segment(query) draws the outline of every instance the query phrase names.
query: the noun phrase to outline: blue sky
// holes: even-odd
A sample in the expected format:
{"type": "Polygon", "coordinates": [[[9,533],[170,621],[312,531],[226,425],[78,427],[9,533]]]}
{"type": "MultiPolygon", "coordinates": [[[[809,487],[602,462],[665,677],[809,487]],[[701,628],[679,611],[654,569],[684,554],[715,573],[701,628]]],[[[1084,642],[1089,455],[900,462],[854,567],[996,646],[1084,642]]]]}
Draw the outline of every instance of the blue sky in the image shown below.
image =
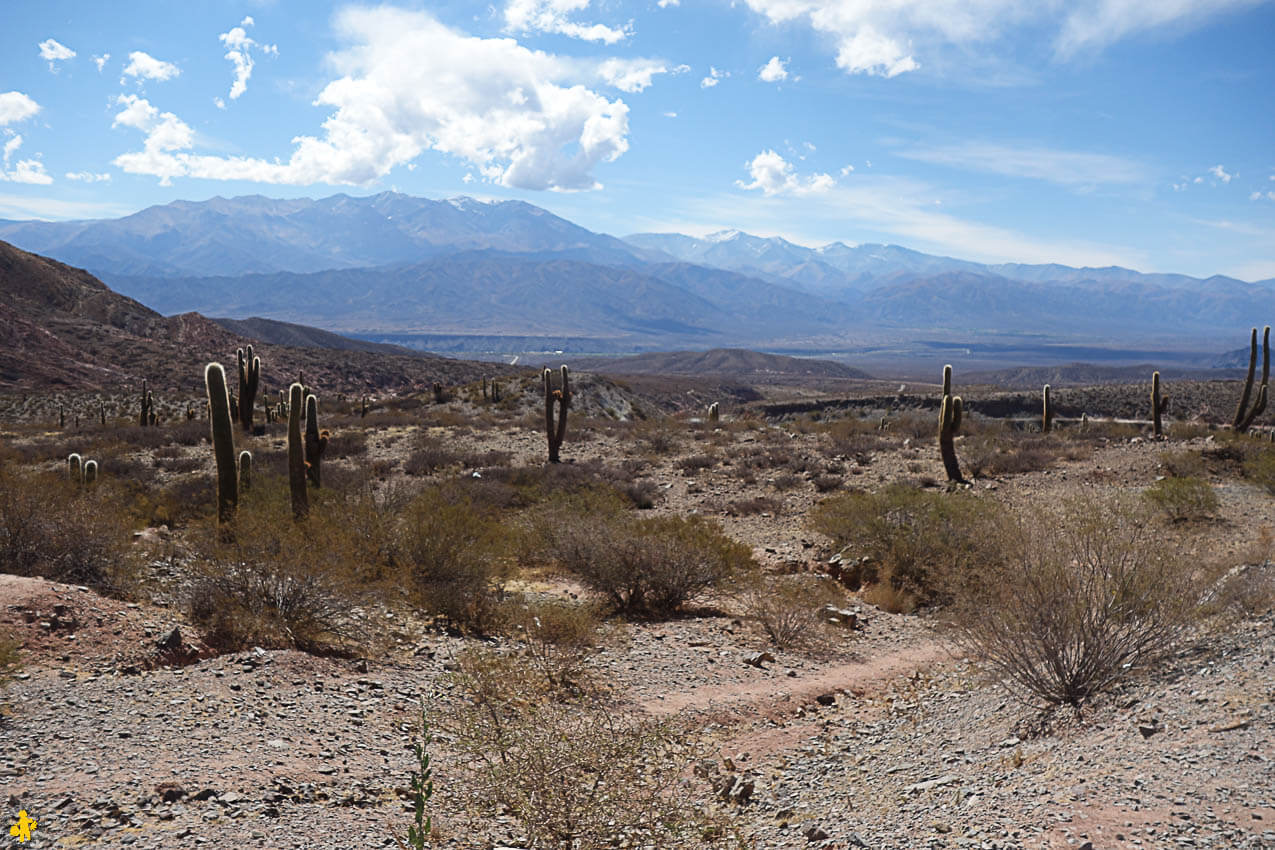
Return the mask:
{"type": "Polygon", "coordinates": [[[424,196],[527,200],[600,232],[675,231],[699,235],[731,227],[808,244],[886,242],[968,259],[1102,265],[1257,279],[1275,275],[1275,3],[1255,0],[686,0],[509,0],[373,6],[303,0],[90,3],[83,0],[6,0],[0,39],[0,219],[114,217],[167,201],[247,194],[292,197],[395,190],[424,196]]]}

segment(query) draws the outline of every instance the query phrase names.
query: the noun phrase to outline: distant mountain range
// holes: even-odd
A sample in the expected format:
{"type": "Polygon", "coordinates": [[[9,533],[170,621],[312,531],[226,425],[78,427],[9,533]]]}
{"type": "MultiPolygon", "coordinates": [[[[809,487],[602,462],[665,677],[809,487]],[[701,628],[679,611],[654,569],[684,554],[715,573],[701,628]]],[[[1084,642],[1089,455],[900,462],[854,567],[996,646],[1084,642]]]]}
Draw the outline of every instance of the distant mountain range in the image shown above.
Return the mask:
{"type": "Polygon", "coordinates": [[[168,314],[192,311],[238,319],[255,316],[372,336],[441,335],[478,340],[588,337],[611,351],[735,347],[796,351],[851,351],[866,340],[906,350],[920,339],[979,340],[1007,337],[1047,342],[1167,340],[1193,350],[1219,350],[1218,341],[1239,338],[1247,327],[1275,319],[1275,279],[1250,283],[1230,278],[1141,273],[1117,267],[1080,269],[1057,265],[985,264],[924,254],[898,246],[833,243],[815,249],[729,230],[703,239],[676,234],[636,234],[623,239],[595,233],[526,202],[483,202],[465,197],[439,201],[383,192],[376,196],[283,200],[254,196],[167,204],[116,220],[65,222],[0,222],[0,240],[86,268],[123,293],[168,314]]]}

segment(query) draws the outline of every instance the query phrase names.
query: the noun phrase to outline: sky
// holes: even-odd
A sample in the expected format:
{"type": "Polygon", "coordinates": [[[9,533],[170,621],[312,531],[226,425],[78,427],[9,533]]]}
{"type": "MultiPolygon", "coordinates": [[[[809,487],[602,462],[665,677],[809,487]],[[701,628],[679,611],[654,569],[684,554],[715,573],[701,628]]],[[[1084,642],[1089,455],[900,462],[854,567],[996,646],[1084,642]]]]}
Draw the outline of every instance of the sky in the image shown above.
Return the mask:
{"type": "Polygon", "coordinates": [[[176,200],[253,194],[302,198],[398,191],[419,196],[525,200],[603,233],[680,232],[698,236],[733,228],[804,244],[884,242],[980,262],[1054,262],[1258,280],[1275,276],[1275,0],[510,0],[369,5],[303,0],[93,3],[86,0],[7,0],[0,36],[0,219],[113,218],[176,200]]]}

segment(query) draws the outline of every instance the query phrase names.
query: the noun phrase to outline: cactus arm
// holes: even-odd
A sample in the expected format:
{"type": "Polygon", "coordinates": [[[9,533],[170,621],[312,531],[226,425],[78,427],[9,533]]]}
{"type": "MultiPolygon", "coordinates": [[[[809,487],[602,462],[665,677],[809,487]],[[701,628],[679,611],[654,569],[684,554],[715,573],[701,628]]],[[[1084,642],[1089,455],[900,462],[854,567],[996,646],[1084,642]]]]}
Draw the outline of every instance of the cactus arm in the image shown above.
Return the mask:
{"type": "Polygon", "coordinates": [[[211,363],[206,367],[205,378],[209,405],[211,434],[217,471],[218,521],[224,523],[232,520],[238,501],[238,479],[233,439],[233,423],[230,411],[229,397],[224,370],[220,363],[211,363]]]}

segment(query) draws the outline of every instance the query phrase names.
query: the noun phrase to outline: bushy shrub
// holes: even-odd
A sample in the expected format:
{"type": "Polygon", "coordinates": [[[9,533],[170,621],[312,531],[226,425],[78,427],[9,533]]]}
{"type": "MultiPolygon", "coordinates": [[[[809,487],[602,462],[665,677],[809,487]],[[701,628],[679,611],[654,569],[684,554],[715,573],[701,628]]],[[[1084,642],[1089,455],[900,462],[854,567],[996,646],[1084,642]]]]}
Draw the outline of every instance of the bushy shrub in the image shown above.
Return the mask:
{"type": "Polygon", "coordinates": [[[836,547],[856,557],[867,558],[862,577],[865,584],[888,584],[892,591],[880,598],[893,600],[888,610],[908,610],[917,603],[940,604],[949,600],[953,587],[974,572],[983,570],[999,557],[992,529],[1001,510],[996,503],[965,492],[931,492],[903,485],[892,485],[876,493],[855,492],[836,495],[818,504],[811,514],[811,526],[830,537],[836,547]]]}
{"type": "Polygon", "coordinates": [[[1243,468],[1245,477],[1275,496],[1275,447],[1266,447],[1252,451],[1244,461],[1243,468]]]}
{"type": "Polygon", "coordinates": [[[1208,519],[1218,510],[1219,500],[1213,487],[1208,481],[1195,477],[1166,477],[1145,490],[1144,497],[1153,505],[1160,509],[1172,520],[1176,522],[1208,519]]]}
{"type": "Polygon", "coordinates": [[[604,595],[617,611],[636,616],[667,616],[701,592],[717,586],[755,566],[749,548],[728,538],[717,524],[698,516],[637,518],[618,512],[580,515],[566,509],[551,512],[542,530],[549,556],[592,589],[604,595]]]}
{"type": "Polygon", "coordinates": [[[0,463],[0,570],[18,575],[37,576],[60,582],[88,585],[108,594],[126,594],[133,580],[136,556],[130,544],[132,531],[125,507],[120,507],[118,495],[105,481],[86,488],[67,481],[62,475],[26,473],[0,463]]]}
{"type": "Polygon", "coordinates": [[[595,605],[530,599],[507,601],[501,612],[501,629],[509,636],[521,642],[526,663],[541,675],[550,691],[574,694],[593,687],[587,664],[588,658],[597,646],[601,621],[600,612],[595,605]]]}
{"type": "Polygon", "coordinates": [[[404,580],[416,603],[425,610],[446,618],[453,624],[485,633],[493,626],[507,571],[507,535],[499,521],[455,487],[430,487],[421,492],[404,508],[395,537],[396,559],[405,571],[404,580]]]}
{"type": "Polygon", "coordinates": [[[1189,632],[1200,610],[1188,570],[1171,546],[1164,546],[1148,517],[1132,500],[1087,498],[1066,503],[1061,510],[1017,519],[998,540],[1007,556],[975,574],[966,585],[955,618],[958,641],[1020,698],[1078,707],[1134,671],[1146,668],[1169,655],[1189,632]]]}
{"type": "Polygon", "coordinates": [[[840,595],[829,581],[815,576],[792,575],[776,577],[770,580],[757,579],[747,584],[740,596],[746,618],[757,623],[774,645],[782,649],[818,650],[827,644],[828,625],[822,612],[826,605],[836,605],[842,601],[840,595]]]}
{"type": "Polygon", "coordinates": [[[693,751],[673,724],[624,711],[597,698],[564,702],[549,698],[539,686],[539,676],[517,660],[487,652],[470,652],[463,656],[454,681],[464,702],[438,724],[459,752],[461,767],[478,801],[516,820],[528,837],[527,846],[595,850],[619,846],[646,847],[698,847],[706,819],[698,813],[682,780],[693,751]]]}

